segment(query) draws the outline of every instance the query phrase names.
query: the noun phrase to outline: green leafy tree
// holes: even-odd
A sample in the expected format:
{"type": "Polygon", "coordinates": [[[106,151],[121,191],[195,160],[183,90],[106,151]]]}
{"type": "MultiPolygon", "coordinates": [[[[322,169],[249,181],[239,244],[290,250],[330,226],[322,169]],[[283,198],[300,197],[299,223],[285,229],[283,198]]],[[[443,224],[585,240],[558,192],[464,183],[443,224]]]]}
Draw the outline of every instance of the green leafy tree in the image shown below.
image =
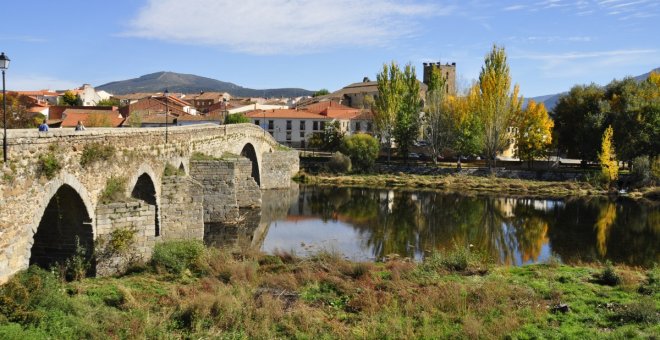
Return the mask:
{"type": "Polygon", "coordinates": [[[608,126],[603,135],[601,146],[601,151],[599,155],[599,159],[601,166],[601,173],[604,180],[609,184],[610,184],[618,179],[618,163],[615,157],[615,151],[613,143],[613,130],[611,126],[608,126]]]}
{"type": "Polygon", "coordinates": [[[427,105],[423,121],[425,136],[429,144],[433,160],[435,163],[443,149],[451,147],[454,140],[456,127],[452,118],[448,99],[445,95],[445,91],[443,91],[446,81],[439,68],[433,68],[430,77],[426,97],[426,101],[427,105]]]}
{"type": "Polygon", "coordinates": [[[325,124],[324,132],[313,134],[310,140],[310,147],[318,148],[325,151],[329,151],[333,152],[338,151],[341,145],[344,134],[341,130],[340,123],[337,121],[333,121],[335,122],[325,124]]]}
{"type": "Polygon", "coordinates": [[[67,91],[62,95],[61,99],[61,103],[62,105],[71,106],[80,106],[82,105],[82,101],[80,97],[76,94],[71,91],[67,91]]]}
{"type": "Polygon", "coordinates": [[[132,112],[131,112],[128,118],[129,125],[132,127],[141,127],[142,125],[142,119],[144,115],[144,113],[140,111],[134,111],[132,112]]]}
{"type": "Polygon", "coordinates": [[[601,102],[603,101],[605,93],[603,88],[595,84],[589,85],[577,85],[572,88],[569,93],[561,97],[553,110],[555,125],[555,134],[558,140],[558,148],[570,158],[579,158],[585,160],[595,160],[603,131],[606,118],[606,114],[601,110],[601,102]]]}
{"type": "Polygon", "coordinates": [[[421,121],[420,116],[420,112],[422,108],[422,102],[419,96],[420,90],[420,86],[415,74],[415,69],[411,64],[407,64],[401,76],[403,85],[399,108],[396,112],[395,119],[395,125],[393,131],[398,147],[399,154],[404,156],[407,160],[409,148],[419,136],[421,121]]]}
{"type": "Polygon", "coordinates": [[[233,124],[250,123],[250,119],[243,114],[241,113],[237,113],[233,114],[230,114],[226,116],[224,124],[233,124]]]}
{"type": "Polygon", "coordinates": [[[98,104],[95,105],[100,106],[114,106],[118,107],[120,106],[120,102],[119,99],[115,98],[111,98],[107,99],[103,99],[96,103],[98,104]]]}
{"type": "Polygon", "coordinates": [[[312,97],[315,97],[327,95],[330,93],[327,89],[323,88],[313,93],[312,97]]]}
{"type": "MultiPolygon", "coordinates": [[[[32,104],[31,99],[27,96],[9,92],[6,99],[7,109],[7,128],[13,129],[28,128],[32,128],[37,126],[45,119],[41,114],[30,114],[27,110],[32,104]]],[[[0,111],[3,115],[0,115],[0,126],[3,126],[4,122],[4,113],[2,105],[0,105],[0,111]]],[[[3,98],[0,92],[0,104],[2,103],[3,98]]]]}
{"type": "Polygon", "coordinates": [[[382,70],[377,76],[378,95],[375,99],[373,109],[375,130],[380,140],[387,140],[388,158],[389,163],[391,156],[391,149],[393,136],[393,131],[396,124],[396,116],[401,107],[403,95],[405,91],[403,77],[402,73],[394,61],[390,65],[384,64],[382,70]]]}
{"type": "Polygon", "coordinates": [[[479,96],[480,100],[477,112],[483,125],[483,151],[487,158],[489,168],[493,168],[497,153],[503,151],[509,144],[510,135],[506,130],[513,125],[515,116],[520,112],[522,99],[518,96],[519,90],[517,84],[511,91],[511,80],[505,50],[494,45],[490,53],[486,56],[484,65],[479,76],[479,96]]]}
{"type": "Polygon", "coordinates": [[[353,134],[355,135],[344,137],[341,146],[341,152],[349,156],[355,170],[363,172],[366,172],[370,170],[378,156],[380,145],[376,138],[367,134],[353,134]]]}

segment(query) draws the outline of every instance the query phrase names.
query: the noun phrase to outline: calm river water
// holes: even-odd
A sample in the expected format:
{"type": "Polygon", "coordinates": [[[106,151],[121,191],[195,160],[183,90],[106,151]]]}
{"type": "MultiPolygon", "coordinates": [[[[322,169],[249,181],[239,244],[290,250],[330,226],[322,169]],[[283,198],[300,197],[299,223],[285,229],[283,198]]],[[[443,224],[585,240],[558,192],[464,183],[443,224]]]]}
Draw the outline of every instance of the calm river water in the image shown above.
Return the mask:
{"type": "Polygon", "coordinates": [[[207,228],[207,242],[221,245],[238,241],[245,246],[268,252],[279,250],[292,251],[301,256],[323,250],[337,251],[352,260],[380,260],[391,253],[420,260],[432,251],[467,246],[487,253],[499,263],[514,265],[543,262],[553,256],[566,263],[610,260],[616,263],[624,263],[648,267],[660,261],[660,207],[625,199],[612,200],[605,198],[574,198],[562,200],[532,199],[486,196],[473,196],[427,191],[389,190],[302,186],[286,191],[264,192],[262,211],[245,213],[243,223],[237,228],[214,226],[207,228]]]}

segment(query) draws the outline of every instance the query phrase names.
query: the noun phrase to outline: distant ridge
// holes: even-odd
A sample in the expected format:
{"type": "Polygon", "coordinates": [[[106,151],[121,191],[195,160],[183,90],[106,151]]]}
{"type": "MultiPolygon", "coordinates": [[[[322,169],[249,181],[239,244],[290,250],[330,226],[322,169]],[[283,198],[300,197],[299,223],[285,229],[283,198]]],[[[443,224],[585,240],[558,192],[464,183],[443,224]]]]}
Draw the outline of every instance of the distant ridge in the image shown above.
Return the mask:
{"type": "MultiPolygon", "coordinates": [[[[547,95],[539,96],[526,99],[525,103],[529,100],[533,100],[538,103],[543,102],[548,111],[553,110],[558,102],[561,96],[568,93],[568,91],[562,93],[547,95]]],[[[652,72],[660,73],[660,67],[638,76],[632,78],[640,82],[645,80],[649,77],[652,72]]]]}
{"type": "Polygon", "coordinates": [[[96,87],[97,90],[103,90],[116,95],[144,92],[161,92],[166,88],[171,92],[191,93],[208,92],[227,92],[233,96],[240,97],[295,97],[313,95],[313,91],[297,88],[255,89],[246,88],[229,82],[225,82],[210,78],[189,74],[185,74],[163,71],[144,75],[137,78],[107,83],[96,87]]]}

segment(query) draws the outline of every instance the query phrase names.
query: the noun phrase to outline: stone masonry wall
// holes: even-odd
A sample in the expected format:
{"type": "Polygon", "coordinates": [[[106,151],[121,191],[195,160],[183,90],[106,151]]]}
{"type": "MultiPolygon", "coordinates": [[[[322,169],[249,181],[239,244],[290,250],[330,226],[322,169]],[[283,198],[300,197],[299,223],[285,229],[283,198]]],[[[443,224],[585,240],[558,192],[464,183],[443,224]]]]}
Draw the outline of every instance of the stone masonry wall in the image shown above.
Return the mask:
{"type": "Polygon", "coordinates": [[[236,200],[235,165],[233,162],[221,160],[205,160],[203,161],[191,161],[190,170],[190,176],[202,186],[204,195],[204,223],[232,221],[238,219],[238,206],[236,200]]]}
{"type": "MultiPolygon", "coordinates": [[[[184,127],[169,127],[167,145],[164,140],[165,128],[123,128],[119,129],[103,128],[89,128],[85,131],[79,132],[64,128],[39,133],[36,129],[8,129],[8,164],[0,164],[0,284],[18,271],[27,268],[34,236],[49,201],[61,186],[68,185],[80,196],[94,228],[99,197],[111,176],[121,176],[127,178],[129,195],[139,176],[146,173],[154,183],[157,203],[160,209],[162,172],[166,164],[187,167],[190,157],[197,151],[219,158],[225,153],[239,154],[248,143],[255,148],[261,176],[269,178],[268,169],[264,168],[262,156],[278,148],[277,142],[268,134],[264,134],[262,129],[252,124],[236,124],[229,126],[208,125],[204,124],[184,127]],[[91,144],[112,145],[115,150],[110,161],[97,161],[82,167],[81,160],[83,152],[91,144]],[[40,169],[40,156],[52,155],[62,167],[49,179],[40,169]]],[[[284,184],[279,180],[270,180],[269,188],[284,184]]],[[[228,215],[237,216],[237,208],[233,208],[234,212],[228,215]]],[[[99,236],[98,232],[94,229],[94,240],[99,236]]],[[[282,178],[291,176],[277,176],[282,178]]]]}
{"type": "Polygon", "coordinates": [[[251,176],[252,163],[249,159],[243,158],[235,160],[236,172],[236,197],[238,208],[253,208],[260,207],[262,203],[262,194],[259,186],[251,176]]]}
{"type": "Polygon", "coordinates": [[[299,171],[299,156],[297,151],[293,150],[279,150],[262,154],[261,189],[281,189],[288,188],[291,182],[291,178],[299,171]]]}
{"type": "Polygon", "coordinates": [[[101,204],[96,211],[97,246],[95,250],[97,275],[102,276],[112,275],[124,271],[131,262],[148,260],[151,256],[155,242],[155,207],[142,201],[101,204]],[[132,238],[128,237],[132,234],[132,238]]]}
{"type": "Polygon", "coordinates": [[[163,177],[161,195],[161,240],[193,239],[202,240],[204,236],[204,191],[201,184],[187,177],[177,176],[163,177]]]}

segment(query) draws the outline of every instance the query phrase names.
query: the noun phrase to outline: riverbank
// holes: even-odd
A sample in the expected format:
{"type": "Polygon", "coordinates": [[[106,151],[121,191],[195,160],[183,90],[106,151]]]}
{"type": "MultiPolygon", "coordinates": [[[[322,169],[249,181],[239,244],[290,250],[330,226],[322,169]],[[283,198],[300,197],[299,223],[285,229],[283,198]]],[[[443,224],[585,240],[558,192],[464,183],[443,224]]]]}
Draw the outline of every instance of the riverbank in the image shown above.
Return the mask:
{"type": "MultiPolygon", "coordinates": [[[[405,188],[443,190],[458,192],[486,193],[491,194],[495,193],[514,197],[519,196],[549,198],[559,198],[569,196],[617,195],[617,192],[594,186],[587,182],[579,181],[541,181],[522,179],[517,179],[483,176],[476,176],[464,174],[424,175],[402,173],[394,174],[356,174],[346,175],[301,173],[294,179],[306,184],[379,188],[405,188]]],[[[626,195],[633,198],[646,198],[657,201],[660,192],[657,186],[630,193],[626,195]]]]}
{"type": "Polygon", "coordinates": [[[18,275],[0,289],[0,339],[71,338],[360,338],[371,339],[398,338],[577,338],[646,338],[660,335],[660,269],[646,270],[624,267],[605,268],[589,266],[572,267],[553,263],[516,267],[493,266],[480,255],[464,250],[443,254],[435,254],[419,264],[396,258],[382,263],[354,263],[330,253],[321,253],[309,258],[299,258],[283,252],[275,256],[259,254],[232,255],[186,242],[161,244],[151,265],[133,267],[133,273],[121,277],[85,279],[77,282],[62,283],[52,273],[33,269],[18,275]]]}

